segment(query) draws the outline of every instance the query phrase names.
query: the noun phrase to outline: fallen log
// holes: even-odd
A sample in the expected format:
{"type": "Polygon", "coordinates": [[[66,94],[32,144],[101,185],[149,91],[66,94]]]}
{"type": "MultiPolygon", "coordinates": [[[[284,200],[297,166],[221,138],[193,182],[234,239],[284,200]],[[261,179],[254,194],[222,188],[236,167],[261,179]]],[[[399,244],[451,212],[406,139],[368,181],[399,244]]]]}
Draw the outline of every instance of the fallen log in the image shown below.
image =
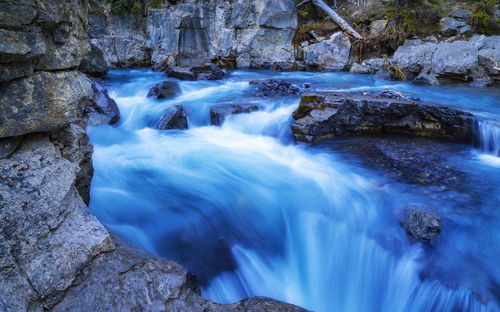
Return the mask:
{"type": "Polygon", "coordinates": [[[298,7],[308,2],[312,1],[314,5],[315,5],[321,9],[335,21],[346,33],[357,39],[363,39],[361,35],[357,32],[341,17],[323,1],[321,0],[306,0],[297,5],[297,7],[298,7]]]}

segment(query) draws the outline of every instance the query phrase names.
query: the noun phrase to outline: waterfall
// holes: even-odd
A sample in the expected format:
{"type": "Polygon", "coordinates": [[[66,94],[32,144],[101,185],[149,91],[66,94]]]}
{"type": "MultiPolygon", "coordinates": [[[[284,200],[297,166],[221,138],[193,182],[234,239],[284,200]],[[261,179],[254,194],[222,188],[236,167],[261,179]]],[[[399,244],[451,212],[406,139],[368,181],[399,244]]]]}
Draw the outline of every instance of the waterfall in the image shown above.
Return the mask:
{"type": "Polygon", "coordinates": [[[497,122],[488,120],[478,120],[476,124],[476,145],[483,153],[492,155],[496,157],[500,157],[500,126],[497,122]]]}

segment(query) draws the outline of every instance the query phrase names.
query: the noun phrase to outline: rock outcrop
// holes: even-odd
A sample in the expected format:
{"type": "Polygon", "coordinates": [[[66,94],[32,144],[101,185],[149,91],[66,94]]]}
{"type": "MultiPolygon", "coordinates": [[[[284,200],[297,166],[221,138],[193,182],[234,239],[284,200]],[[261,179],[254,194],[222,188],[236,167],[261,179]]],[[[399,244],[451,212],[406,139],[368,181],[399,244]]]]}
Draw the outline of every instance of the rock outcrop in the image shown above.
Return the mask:
{"type": "Polygon", "coordinates": [[[184,108],[180,105],[176,105],[169,107],[165,110],[164,114],[159,122],[156,127],[157,129],[162,130],[177,129],[182,130],[188,128],[188,124],[187,117],[185,113],[184,108]]]}
{"type": "Polygon", "coordinates": [[[291,126],[294,137],[297,141],[310,143],[347,135],[388,133],[393,134],[404,134],[447,139],[463,142],[472,142],[473,134],[473,117],[470,113],[447,107],[417,102],[406,98],[379,96],[365,94],[349,93],[324,92],[303,94],[299,107],[293,114],[294,121],[291,126]]]}
{"type": "Polygon", "coordinates": [[[220,68],[216,65],[212,64],[204,64],[206,65],[182,66],[176,67],[172,67],[167,69],[167,76],[172,78],[176,78],[182,80],[192,81],[197,80],[221,80],[230,75],[226,70],[220,68]]]}
{"type": "MultiPolygon", "coordinates": [[[[462,81],[483,85],[498,83],[500,79],[500,72],[497,67],[500,62],[500,36],[473,35],[469,40],[453,40],[438,42],[433,36],[424,40],[418,39],[406,40],[404,44],[397,49],[392,58],[386,61],[401,68],[408,77],[431,84],[437,84],[448,81],[462,81]]],[[[359,73],[375,73],[384,67],[384,59],[364,60],[361,64],[353,64],[350,72],[359,73]]]]}
{"type": "Polygon", "coordinates": [[[224,121],[227,116],[235,114],[249,113],[258,110],[258,106],[251,104],[230,104],[228,105],[216,105],[210,109],[210,120],[212,125],[221,125],[224,121]]]}
{"type": "Polygon", "coordinates": [[[203,1],[199,0],[183,0],[169,3],[162,9],[147,9],[147,16],[137,21],[131,16],[110,15],[103,1],[95,1],[93,13],[89,17],[88,34],[91,42],[101,48],[109,65],[120,67],[151,65],[158,68],[203,64],[212,60],[223,67],[238,68],[254,67],[259,68],[269,66],[275,63],[294,63],[294,50],[291,43],[297,24],[297,15],[293,0],[238,0],[230,2],[222,0],[203,1]]]}

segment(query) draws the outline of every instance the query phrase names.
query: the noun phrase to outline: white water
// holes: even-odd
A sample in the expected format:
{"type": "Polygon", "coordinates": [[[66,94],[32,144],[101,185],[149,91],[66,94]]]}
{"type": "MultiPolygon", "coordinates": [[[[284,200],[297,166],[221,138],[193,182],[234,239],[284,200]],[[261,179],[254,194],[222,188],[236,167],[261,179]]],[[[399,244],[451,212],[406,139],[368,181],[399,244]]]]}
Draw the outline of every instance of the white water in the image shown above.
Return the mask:
{"type": "MultiPolygon", "coordinates": [[[[424,200],[400,192],[374,176],[361,174],[336,156],[303,146],[290,144],[289,118],[298,103],[298,98],[283,98],[264,100],[252,97],[248,83],[249,78],[261,78],[262,74],[235,73],[233,80],[222,82],[185,82],[181,84],[183,94],[171,100],[161,101],[146,99],[145,95],[151,86],[162,79],[158,74],[138,71],[118,71],[112,76],[111,95],[116,99],[122,114],[122,120],[117,127],[105,126],[89,130],[95,149],[93,161],[96,171],[92,186],[92,211],[111,229],[136,244],[155,254],[174,260],[195,273],[201,279],[203,296],[218,302],[227,303],[257,295],[270,297],[299,305],[315,311],[492,311],[498,309],[497,300],[488,290],[500,280],[500,272],[494,260],[500,252],[494,244],[500,241],[500,235],[485,244],[492,248],[481,264],[486,268],[473,268],[491,276],[477,279],[481,295],[473,294],[473,280],[437,273],[426,279],[429,253],[423,245],[410,242],[399,225],[394,211],[409,203],[424,200]],[[230,102],[259,104],[260,112],[232,116],[220,127],[207,126],[210,106],[230,102]],[[153,128],[165,108],[176,104],[183,104],[189,115],[190,129],[185,131],[158,131],[153,128]],[[488,277],[495,282],[492,286],[487,284],[488,277]]],[[[456,237],[456,244],[445,245],[439,252],[460,251],[468,256],[479,246],[461,247],[476,238],[456,237]]],[[[449,257],[442,257],[455,267],[475,266],[477,262],[449,257]]],[[[338,77],[336,88],[345,89],[351,82],[338,77]]],[[[318,74],[318,81],[329,81],[337,76],[318,74]]],[[[355,84],[349,88],[364,88],[355,84]]],[[[435,267],[447,266],[438,262],[435,267]]]]}

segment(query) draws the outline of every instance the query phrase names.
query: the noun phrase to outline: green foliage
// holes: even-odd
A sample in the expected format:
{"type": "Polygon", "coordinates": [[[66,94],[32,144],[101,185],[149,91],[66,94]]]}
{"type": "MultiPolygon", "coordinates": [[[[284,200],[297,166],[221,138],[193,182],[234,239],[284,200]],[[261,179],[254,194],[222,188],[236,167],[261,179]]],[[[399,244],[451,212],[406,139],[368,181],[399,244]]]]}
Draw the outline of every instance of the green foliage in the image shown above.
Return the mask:
{"type": "Polygon", "coordinates": [[[494,14],[495,6],[500,3],[500,0],[481,0],[475,5],[474,12],[472,16],[472,24],[476,31],[481,33],[490,35],[495,34],[499,31],[499,22],[493,19],[494,14]]]}
{"type": "Polygon", "coordinates": [[[162,7],[163,3],[163,1],[161,0],[150,0],[146,6],[146,8],[150,8],[149,7],[154,9],[158,9],[162,7]]]}
{"type": "Polygon", "coordinates": [[[320,23],[306,24],[300,25],[294,36],[293,41],[294,44],[300,44],[301,42],[306,41],[311,38],[310,31],[314,30],[318,36],[329,36],[335,32],[339,28],[332,20],[328,19],[320,23]]]}
{"type": "Polygon", "coordinates": [[[131,13],[137,21],[140,17],[142,17],[142,11],[141,7],[138,3],[134,3],[131,9],[131,13]]]}
{"type": "Polygon", "coordinates": [[[106,0],[108,1],[106,2],[111,4],[111,8],[110,12],[113,14],[118,14],[116,15],[125,14],[129,14],[128,0],[106,0]]]}

